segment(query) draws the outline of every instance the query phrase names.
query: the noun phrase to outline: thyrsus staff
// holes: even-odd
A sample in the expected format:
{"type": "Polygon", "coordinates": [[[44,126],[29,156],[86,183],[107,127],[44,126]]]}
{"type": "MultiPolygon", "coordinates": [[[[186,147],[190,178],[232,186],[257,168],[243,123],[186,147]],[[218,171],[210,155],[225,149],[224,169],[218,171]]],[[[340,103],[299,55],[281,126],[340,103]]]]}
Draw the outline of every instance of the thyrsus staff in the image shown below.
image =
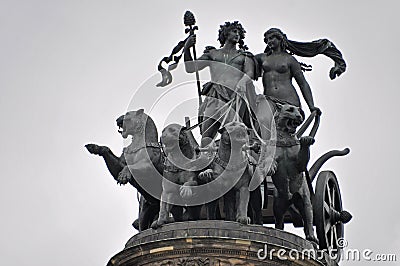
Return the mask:
{"type": "MultiPolygon", "coordinates": [[[[186,11],[184,15],[184,25],[188,27],[185,29],[185,33],[190,35],[183,40],[178,42],[178,43],[173,49],[170,55],[162,58],[158,65],[158,69],[162,76],[162,81],[155,86],[160,87],[164,87],[168,85],[172,82],[172,75],[170,71],[174,70],[177,66],[182,56],[183,52],[182,50],[186,42],[189,37],[195,35],[195,30],[199,30],[197,26],[195,26],[196,21],[194,16],[192,12],[186,11]],[[166,70],[163,66],[163,63],[169,64],[166,70]],[[180,51],[182,54],[177,55],[180,51]],[[170,62],[173,61],[173,63],[170,62]]],[[[195,62],[196,83],[197,85],[199,109],[202,105],[201,88],[199,75],[197,67],[195,62]]],[[[194,44],[192,47],[194,60],[197,60],[196,51],[194,44]]]]}

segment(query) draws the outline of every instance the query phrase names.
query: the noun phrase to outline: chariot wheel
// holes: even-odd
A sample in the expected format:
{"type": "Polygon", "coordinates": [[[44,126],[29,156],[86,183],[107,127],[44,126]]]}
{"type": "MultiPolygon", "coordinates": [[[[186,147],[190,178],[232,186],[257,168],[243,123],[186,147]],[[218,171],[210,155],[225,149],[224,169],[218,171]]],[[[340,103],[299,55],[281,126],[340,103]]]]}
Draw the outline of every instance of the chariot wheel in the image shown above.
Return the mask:
{"type": "Polygon", "coordinates": [[[342,209],[342,203],[340,191],[337,179],[335,175],[332,171],[323,171],[318,174],[315,192],[314,205],[314,219],[316,227],[316,230],[319,241],[319,248],[323,250],[324,249],[328,252],[330,256],[338,262],[340,259],[342,249],[346,246],[346,242],[343,238],[344,234],[344,224],[350,221],[352,217],[350,213],[342,209]]]}

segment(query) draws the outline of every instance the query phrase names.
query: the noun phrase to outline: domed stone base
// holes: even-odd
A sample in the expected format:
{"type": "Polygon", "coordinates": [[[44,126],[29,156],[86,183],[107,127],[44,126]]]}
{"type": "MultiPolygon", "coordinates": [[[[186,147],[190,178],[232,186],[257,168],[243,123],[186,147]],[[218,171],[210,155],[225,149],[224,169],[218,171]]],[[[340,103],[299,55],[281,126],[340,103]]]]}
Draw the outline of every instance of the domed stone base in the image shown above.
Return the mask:
{"type": "Polygon", "coordinates": [[[157,230],[149,229],[134,236],[127,242],[125,249],[110,259],[107,266],[137,266],[141,265],[164,266],[201,266],[260,265],[315,265],[334,266],[339,264],[330,260],[327,254],[314,249],[312,243],[296,235],[283,231],[256,225],[245,226],[235,222],[219,221],[209,221],[182,222],[165,225],[157,230]]]}

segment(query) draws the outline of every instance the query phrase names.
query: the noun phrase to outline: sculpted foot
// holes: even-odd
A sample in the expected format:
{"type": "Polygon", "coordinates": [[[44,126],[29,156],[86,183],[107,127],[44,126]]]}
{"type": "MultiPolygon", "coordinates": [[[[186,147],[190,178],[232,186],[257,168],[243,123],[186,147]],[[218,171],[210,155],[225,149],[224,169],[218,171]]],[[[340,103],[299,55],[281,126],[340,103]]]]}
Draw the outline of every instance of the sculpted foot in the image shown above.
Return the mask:
{"type": "Polygon", "coordinates": [[[132,225],[135,229],[139,231],[139,222],[140,224],[139,219],[136,219],[132,224],[132,225]]]}
{"type": "Polygon", "coordinates": [[[284,225],[283,221],[281,222],[275,223],[275,229],[278,229],[283,230],[284,229],[284,225]]]}
{"type": "Polygon", "coordinates": [[[245,216],[240,216],[242,217],[239,217],[235,220],[238,222],[244,225],[246,225],[250,224],[250,218],[245,216]]]}
{"type": "Polygon", "coordinates": [[[151,224],[151,228],[154,229],[156,229],[160,227],[161,226],[158,222],[158,220],[157,220],[153,221],[153,223],[151,224]]]}
{"type": "Polygon", "coordinates": [[[168,219],[159,219],[155,220],[151,225],[151,228],[154,229],[160,228],[163,225],[168,223],[169,222],[168,219]]]}

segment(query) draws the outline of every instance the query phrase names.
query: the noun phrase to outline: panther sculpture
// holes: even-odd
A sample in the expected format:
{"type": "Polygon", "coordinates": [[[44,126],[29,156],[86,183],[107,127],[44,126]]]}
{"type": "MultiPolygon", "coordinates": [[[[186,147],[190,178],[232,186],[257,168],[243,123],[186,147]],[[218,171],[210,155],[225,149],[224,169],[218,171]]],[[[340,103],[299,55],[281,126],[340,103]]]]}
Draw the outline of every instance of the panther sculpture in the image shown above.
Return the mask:
{"type": "Polygon", "coordinates": [[[297,208],[301,215],[303,220],[306,239],[314,242],[318,242],[315,236],[313,225],[313,210],[310,193],[304,174],[307,168],[310,157],[309,147],[314,143],[314,138],[308,136],[298,139],[295,134],[297,127],[304,121],[304,113],[300,108],[289,104],[277,104],[277,110],[274,116],[277,134],[276,145],[276,150],[274,158],[276,167],[271,168],[270,173],[277,192],[274,196],[274,201],[273,208],[275,220],[275,227],[278,229],[284,229],[284,214],[292,204],[297,208]]]}
{"type": "Polygon", "coordinates": [[[132,135],[132,143],[124,149],[122,154],[118,157],[106,146],[101,146],[94,144],[84,145],[90,153],[101,156],[105,161],[107,168],[118,184],[126,184],[128,182],[138,190],[142,196],[140,204],[138,230],[141,231],[149,228],[151,224],[157,217],[159,209],[159,199],[161,192],[161,179],[158,177],[162,175],[163,167],[162,153],[158,143],[158,133],[154,122],[151,117],[144,113],[143,108],[136,111],[130,111],[116,119],[117,125],[121,130],[118,132],[125,138],[132,135]],[[143,185],[152,185],[154,193],[150,194],[145,190],[143,185]],[[139,171],[135,170],[135,172],[143,171],[135,175],[134,179],[129,168],[135,166],[139,171]]]}

